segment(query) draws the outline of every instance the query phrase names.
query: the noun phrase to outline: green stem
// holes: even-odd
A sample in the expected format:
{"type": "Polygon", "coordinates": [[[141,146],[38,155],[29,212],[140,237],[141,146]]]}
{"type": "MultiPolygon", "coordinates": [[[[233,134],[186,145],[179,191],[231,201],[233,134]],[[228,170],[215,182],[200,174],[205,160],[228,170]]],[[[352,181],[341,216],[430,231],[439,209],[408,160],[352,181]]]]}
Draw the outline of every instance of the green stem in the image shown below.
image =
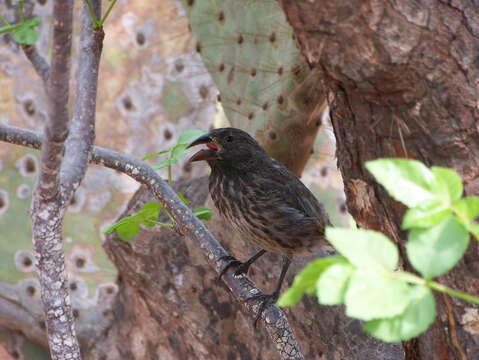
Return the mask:
{"type": "Polygon", "coordinates": [[[108,8],[100,22],[100,26],[103,26],[104,23],[108,17],[111,11],[115,4],[116,4],[117,0],[111,0],[108,8]]]}
{"type": "Polygon", "coordinates": [[[172,167],[170,163],[168,166],[168,183],[171,188],[172,186],[172,167]]]}
{"type": "Polygon", "coordinates": [[[162,227],[171,229],[175,227],[175,225],[173,224],[169,224],[163,223],[156,221],[156,224],[162,227]]]}
{"type": "Polygon", "coordinates": [[[172,223],[171,227],[172,226],[173,229],[176,225],[176,222],[172,215],[165,209],[167,215],[172,223]]]}
{"type": "Polygon", "coordinates": [[[10,25],[6,18],[1,15],[0,14],[0,19],[4,24],[8,26],[10,25]]]}
{"type": "Polygon", "coordinates": [[[20,21],[20,23],[23,23],[25,21],[24,16],[24,2],[22,1],[20,1],[19,4],[20,21]]]}
{"type": "Polygon", "coordinates": [[[426,286],[434,290],[451,295],[471,303],[479,304],[479,297],[474,296],[460,291],[454,290],[443,285],[437,282],[430,280],[426,280],[410,273],[401,271],[399,272],[395,272],[388,274],[392,277],[414,284],[426,286]]]}
{"type": "Polygon", "coordinates": [[[426,286],[430,287],[431,289],[451,295],[471,303],[478,304],[479,304],[479,297],[476,297],[472,295],[462,292],[454,290],[434,281],[426,281],[426,286]]]}
{"type": "Polygon", "coordinates": [[[424,285],[427,286],[427,281],[424,279],[413,274],[406,272],[401,271],[397,271],[397,272],[388,273],[391,277],[399,279],[409,283],[420,285],[424,285]]]}

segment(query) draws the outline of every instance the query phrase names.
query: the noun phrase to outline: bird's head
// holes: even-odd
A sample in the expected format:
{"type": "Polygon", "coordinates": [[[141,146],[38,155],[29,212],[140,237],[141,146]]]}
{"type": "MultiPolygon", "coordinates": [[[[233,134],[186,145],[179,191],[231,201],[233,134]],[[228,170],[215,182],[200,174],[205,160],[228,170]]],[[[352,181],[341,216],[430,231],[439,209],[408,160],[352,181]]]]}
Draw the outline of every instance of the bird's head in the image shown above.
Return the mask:
{"type": "Polygon", "coordinates": [[[187,146],[190,147],[202,144],[206,145],[206,149],[202,149],[195,153],[190,159],[191,162],[198,161],[207,161],[212,166],[216,165],[239,166],[250,163],[256,159],[260,158],[266,154],[262,147],[247,133],[239,129],[233,128],[218,128],[200,137],[187,146]]]}

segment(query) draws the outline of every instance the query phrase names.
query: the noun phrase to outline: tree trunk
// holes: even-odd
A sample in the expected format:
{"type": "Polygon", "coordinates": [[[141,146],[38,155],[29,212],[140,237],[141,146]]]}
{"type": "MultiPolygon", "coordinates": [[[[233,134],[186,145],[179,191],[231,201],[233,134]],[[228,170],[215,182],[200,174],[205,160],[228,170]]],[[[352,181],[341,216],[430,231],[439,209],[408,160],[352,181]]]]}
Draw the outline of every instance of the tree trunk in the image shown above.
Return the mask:
{"type": "MultiPolygon", "coordinates": [[[[317,1],[281,0],[302,50],[311,65],[324,71],[320,80],[332,94],[331,115],[337,141],[337,159],[344,181],[349,211],[361,227],[382,231],[400,245],[404,245],[405,233],[399,230],[404,207],[387,196],[384,190],[374,182],[363,166],[365,161],[381,157],[399,157],[419,159],[427,164],[452,167],[463,176],[467,195],[479,195],[479,136],[478,89],[479,9],[476,2],[467,0],[430,2],[409,0],[393,1],[364,0],[355,2],[343,0],[317,1]]],[[[479,357],[479,319],[477,307],[445,296],[438,295],[438,318],[429,331],[418,339],[403,344],[408,359],[471,359],[479,357]]],[[[473,242],[462,263],[440,280],[449,286],[478,295],[479,291],[477,243],[473,242]]],[[[404,267],[410,268],[403,255],[404,267]]]]}

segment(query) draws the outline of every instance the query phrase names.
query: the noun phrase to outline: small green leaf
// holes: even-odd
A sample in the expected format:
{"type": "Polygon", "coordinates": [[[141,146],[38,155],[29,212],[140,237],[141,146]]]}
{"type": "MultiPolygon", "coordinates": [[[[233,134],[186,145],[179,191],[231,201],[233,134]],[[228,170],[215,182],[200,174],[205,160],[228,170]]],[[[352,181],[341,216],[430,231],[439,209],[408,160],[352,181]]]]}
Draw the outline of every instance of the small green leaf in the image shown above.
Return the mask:
{"type": "Polygon", "coordinates": [[[475,223],[473,224],[468,224],[467,226],[467,230],[474,235],[477,240],[479,241],[479,224],[475,224],[475,223]]]}
{"type": "Polygon", "coordinates": [[[409,232],[406,248],[409,259],[414,268],[422,274],[427,280],[444,274],[452,268],[462,257],[469,243],[469,234],[463,225],[459,223],[456,217],[451,216],[436,225],[427,229],[414,229],[409,232]]]}
{"type": "Polygon", "coordinates": [[[366,162],[365,166],[374,176],[376,180],[384,187],[392,197],[410,207],[414,207],[426,201],[433,199],[438,196],[431,192],[435,185],[435,178],[433,172],[420,162],[415,160],[399,159],[389,159],[380,159],[366,162]]]}
{"type": "Polygon", "coordinates": [[[177,143],[179,144],[183,144],[188,145],[202,135],[204,135],[206,132],[202,130],[194,129],[196,130],[190,130],[186,131],[181,134],[180,135],[177,143]]]}
{"type": "Polygon", "coordinates": [[[452,169],[441,167],[432,167],[431,170],[435,177],[438,191],[439,193],[440,189],[444,189],[445,195],[449,204],[461,198],[463,191],[463,187],[462,180],[458,173],[452,169]]]}
{"type": "Polygon", "coordinates": [[[389,318],[401,314],[407,306],[410,300],[410,288],[408,284],[401,280],[391,277],[385,274],[361,269],[357,269],[351,276],[345,296],[346,313],[348,316],[357,318],[363,320],[371,320],[381,318],[389,318]]]}
{"type": "Polygon", "coordinates": [[[168,158],[162,161],[158,164],[152,166],[153,169],[158,170],[171,165],[174,163],[171,158],[168,158]]]}
{"type": "Polygon", "coordinates": [[[479,197],[470,196],[461,199],[457,201],[453,204],[454,211],[458,214],[460,218],[468,221],[472,221],[479,217],[479,197]]]}
{"type": "Polygon", "coordinates": [[[143,161],[147,160],[151,158],[153,158],[166,153],[170,152],[171,148],[168,148],[168,149],[161,151],[153,153],[151,153],[147,155],[142,158],[143,161]]]}
{"type": "Polygon", "coordinates": [[[145,203],[135,216],[136,217],[140,219],[145,219],[149,217],[151,217],[157,219],[159,215],[159,214],[163,207],[161,203],[155,202],[147,202],[149,203],[145,203]]]}
{"type": "Polygon", "coordinates": [[[118,227],[125,224],[135,221],[134,218],[135,217],[126,217],[119,220],[119,221],[114,223],[108,227],[108,228],[103,231],[104,234],[108,234],[112,232],[118,227]]]}
{"type": "Polygon", "coordinates": [[[296,305],[302,297],[304,293],[313,294],[316,292],[316,282],[323,272],[329,267],[335,264],[342,263],[347,263],[347,260],[341,256],[331,256],[319,259],[318,259],[311,262],[299,273],[295,276],[292,286],[283,293],[277,304],[283,307],[296,305]]]}
{"type": "Polygon", "coordinates": [[[172,148],[171,153],[170,160],[171,158],[172,163],[176,163],[184,156],[191,151],[191,149],[187,149],[187,144],[177,144],[172,148]]]}
{"type": "Polygon", "coordinates": [[[452,211],[443,204],[434,200],[433,202],[422,204],[418,206],[408,209],[404,216],[402,226],[403,229],[420,228],[425,228],[430,227],[442,221],[446,218],[452,214],[452,211]]]}
{"type": "Polygon", "coordinates": [[[156,219],[157,218],[148,218],[143,220],[142,224],[148,227],[154,227],[159,224],[158,223],[156,219]]]}
{"type": "Polygon", "coordinates": [[[8,25],[0,27],[0,35],[8,33],[13,32],[21,27],[22,26],[18,24],[14,24],[12,25],[8,25]]]}
{"type": "Polygon", "coordinates": [[[186,198],[184,194],[185,193],[177,193],[177,195],[180,199],[181,201],[187,205],[191,203],[191,201],[187,199],[186,198]]]}
{"type": "Polygon", "coordinates": [[[328,227],[326,230],[326,237],[331,244],[354,265],[359,268],[381,270],[392,270],[396,267],[398,260],[398,251],[395,245],[385,236],[381,233],[369,230],[353,229],[345,229],[328,227]]]}
{"type": "Polygon", "coordinates": [[[129,222],[131,223],[124,224],[119,226],[115,228],[115,230],[120,238],[124,241],[128,241],[134,237],[139,233],[140,229],[140,224],[135,222],[129,222]]]}
{"type": "Polygon", "coordinates": [[[201,206],[194,209],[194,212],[195,216],[202,220],[209,220],[211,219],[213,214],[212,213],[211,209],[208,208],[203,206],[201,206]]]}
{"type": "Polygon", "coordinates": [[[435,319],[436,313],[435,300],[431,290],[424,286],[413,286],[410,295],[410,300],[408,305],[403,313],[394,317],[390,318],[373,320],[369,321],[364,324],[364,330],[368,332],[375,337],[386,342],[398,342],[408,340],[426,331],[435,319]]]}
{"type": "Polygon", "coordinates": [[[161,204],[156,202],[150,202],[144,204],[137,214],[120,219],[119,221],[113,224],[103,231],[106,234],[116,231],[122,240],[127,241],[133,237],[137,235],[140,229],[140,224],[150,227],[157,225],[156,221],[162,208],[163,208],[161,204]]]}
{"type": "Polygon", "coordinates": [[[19,28],[13,31],[13,37],[16,42],[21,44],[32,45],[39,39],[40,33],[34,28],[40,24],[40,18],[34,18],[24,21],[26,22],[21,23],[19,28]]]}
{"type": "Polygon", "coordinates": [[[339,305],[344,303],[344,298],[349,279],[354,270],[353,266],[347,263],[336,263],[324,270],[316,284],[318,300],[319,303],[323,305],[339,305]]]}

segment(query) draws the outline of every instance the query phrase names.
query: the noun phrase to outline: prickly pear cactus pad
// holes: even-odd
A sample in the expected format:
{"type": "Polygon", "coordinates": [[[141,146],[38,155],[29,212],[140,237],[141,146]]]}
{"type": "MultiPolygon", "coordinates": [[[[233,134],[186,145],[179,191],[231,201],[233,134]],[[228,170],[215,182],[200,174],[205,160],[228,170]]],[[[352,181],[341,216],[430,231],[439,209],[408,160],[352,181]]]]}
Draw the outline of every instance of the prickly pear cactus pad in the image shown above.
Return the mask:
{"type": "Polygon", "coordinates": [[[183,0],[191,28],[196,38],[196,50],[201,56],[206,67],[212,76],[220,93],[220,101],[230,123],[251,133],[264,145],[272,156],[286,164],[299,175],[305,164],[315,139],[317,131],[321,124],[321,114],[324,109],[324,98],[304,58],[297,48],[291,28],[287,22],[283,12],[276,1],[238,0],[183,0]]]}

